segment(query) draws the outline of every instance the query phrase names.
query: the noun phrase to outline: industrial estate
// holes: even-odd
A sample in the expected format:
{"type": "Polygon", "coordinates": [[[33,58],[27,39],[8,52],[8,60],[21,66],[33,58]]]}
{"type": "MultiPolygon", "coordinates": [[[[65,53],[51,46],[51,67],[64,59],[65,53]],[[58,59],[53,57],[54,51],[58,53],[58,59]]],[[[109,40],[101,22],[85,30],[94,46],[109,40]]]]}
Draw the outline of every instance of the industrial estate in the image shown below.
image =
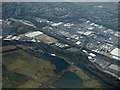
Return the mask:
{"type": "Polygon", "coordinates": [[[4,18],[0,20],[0,25],[2,25],[3,30],[3,34],[0,38],[0,41],[3,45],[2,49],[3,49],[1,53],[3,57],[3,87],[6,88],[37,88],[80,88],[102,88],[106,87],[108,88],[119,87],[120,79],[120,54],[119,56],[120,48],[119,42],[120,36],[120,31],[114,29],[118,28],[116,26],[111,24],[113,19],[113,23],[117,23],[117,19],[118,20],[114,14],[116,15],[115,8],[110,9],[107,7],[116,5],[116,3],[86,3],[82,5],[75,3],[38,3],[40,4],[34,3],[33,5],[30,3],[3,3],[3,14],[7,15],[2,17],[4,18]],[[16,7],[16,5],[18,10],[14,12],[16,14],[12,14],[12,9],[16,7]],[[10,15],[6,14],[9,9],[11,10],[10,15]],[[91,16],[96,13],[96,16],[93,17],[91,16]],[[71,6],[76,6],[76,8],[72,8],[71,6]],[[20,8],[26,7],[25,10],[20,8]],[[106,22],[109,21],[110,25],[106,22]],[[88,13],[90,13],[90,18],[88,14],[88,13]],[[105,13],[104,15],[100,13],[105,13]],[[18,76],[20,78],[19,82],[18,76]],[[49,13],[49,16],[46,15],[49,13]],[[81,13],[77,12],[81,11],[81,13]],[[86,8],[89,7],[90,9],[86,8]]]}
{"type": "MultiPolygon", "coordinates": [[[[46,22],[52,26],[49,26],[43,27],[43,30],[48,30],[46,31],[56,34],[54,35],[64,36],[67,41],[69,41],[74,44],[78,46],[82,51],[88,55],[88,59],[95,64],[100,67],[102,67],[103,71],[105,70],[105,72],[108,71],[107,73],[109,73],[115,76],[119,79],[120,67],[116,64],[111,61],[112,62],[108,62],[105,60],[101,60],[99,56],[95,55],[97,54],[101,54],[114,60],[119,61],[120,61],[120,57],[118,52],[120,52],[120,49],[118,48],[117,47],[118,43],[118,39],[120,36],[118,31],[114,31],[111,29],[109,29],[101,25],[96,24],[93,22],[88,21],[86,20],[81,24],[76,25],[72,23],[65,23],[65,24],[62,22],[55,23],[51,21],[45,20],[44,18],[44,21],[39,19],[40,21],[41,22],[39,23],[46,22]],[[87,42],[85,42],[85,38],[86,40],[89,36],[89,41],[87,42]],[[91,51],[93,53],[88,53],[91,51]],[[82,48],[85,47],[86,47],[86,49],[82,48]],[[89,51],[86,50],[89,49],[89,51]],[[75,31],[72,31],[73,30],[75,31]]],[[[42,32],[40,31],[32,31],[34,32],[29,32],[25,34],[22,34],[18,36],[12,35],[8,35],[7,37],[3,38],[3,40],[12,41],[14,40],[19,41],[32,42],[36,42],[41,43],[39,42],[43,41],[43,37],[45,39],[46,37],[46,41],[44,41],[48,44],[50,44],[60,48],[65,48],[66,46],[66,50],[70,50],[72,47],[67,43],[63,43],[59,42],[53,38],[48,36],[42,32]]],[[[7,22],[9,20],[9,22],[14,21],[22,22],[22,23],[33,27],[36,28],[36,26],[29,21],[19,20],[11,18],[5,22],[7,22]]]]}

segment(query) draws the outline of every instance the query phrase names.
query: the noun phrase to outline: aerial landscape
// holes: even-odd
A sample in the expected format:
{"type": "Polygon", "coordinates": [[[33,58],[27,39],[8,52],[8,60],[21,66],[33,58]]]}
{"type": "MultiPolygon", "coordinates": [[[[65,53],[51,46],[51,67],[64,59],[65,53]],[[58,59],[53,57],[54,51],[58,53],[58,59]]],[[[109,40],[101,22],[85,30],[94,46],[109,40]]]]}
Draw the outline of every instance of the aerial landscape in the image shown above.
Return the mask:
{"type": "Polygon", "coordinates": [[[5,88],[120,88],[120,54],[119,56],[120,48],[120,44],[118,43],[120,38],[119,23],[118,16],[119,18],[119,11],[120,11],[118,2],[57,2],[2,2],[2,17],[0,20],[0,26],[2,26],[2,30],[0,31],[2,34],[0,37],[0,44],[2,44],[2,52],[0,52],[2,56],[2,87],[5,88]]]}

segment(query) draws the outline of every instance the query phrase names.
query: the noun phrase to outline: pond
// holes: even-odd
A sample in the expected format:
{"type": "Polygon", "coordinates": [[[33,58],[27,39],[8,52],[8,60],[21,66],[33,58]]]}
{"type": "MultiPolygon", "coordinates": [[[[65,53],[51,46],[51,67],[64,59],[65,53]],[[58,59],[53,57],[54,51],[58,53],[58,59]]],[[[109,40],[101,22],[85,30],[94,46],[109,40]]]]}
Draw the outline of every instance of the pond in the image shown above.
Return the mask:
{"type": "Polygon", "coordinates": [[[85,88],[85,86],[83,84],[82,78],[81,80],[80,77],[78,77],[75,73],[71,72],[65,72],[58,80],[53,83],[54,86],[58,88],[85,88]]]}
{"type": "Polygon", "coordinates": [[[63,71],[63,70],[68,68],[70,65],[63,59],[56,57],[45,54],[42,55],[50,61],[50,62],[56,66],[56,69],[54,71],[55,73],[59,73],[63,71]]]}

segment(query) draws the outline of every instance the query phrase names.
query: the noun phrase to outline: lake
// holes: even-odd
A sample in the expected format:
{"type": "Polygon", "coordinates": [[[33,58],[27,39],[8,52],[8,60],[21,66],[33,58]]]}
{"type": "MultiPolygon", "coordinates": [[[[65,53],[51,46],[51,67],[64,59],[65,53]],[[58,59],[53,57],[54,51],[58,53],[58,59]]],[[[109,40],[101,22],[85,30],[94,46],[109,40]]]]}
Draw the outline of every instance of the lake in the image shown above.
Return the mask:
{"type": "Polygon", "coordinates": [[[50,61],[50,62],[56,66],[56,69],[54,71],[55,73],[59,73],[63,71],[63,70],[68,68],[70,65],[63,59],[56,57],[45,54],[42,55],[50,61]]]}
{"type": "Polygon", "coordinates": [[[78,77],[75,73],[71,72],[65,72],[58,80],[53,83],[54,86],[58,88],[85,88],[85,86],[83,84],[82,78],[81,80],[80,77],[78,77]]]}

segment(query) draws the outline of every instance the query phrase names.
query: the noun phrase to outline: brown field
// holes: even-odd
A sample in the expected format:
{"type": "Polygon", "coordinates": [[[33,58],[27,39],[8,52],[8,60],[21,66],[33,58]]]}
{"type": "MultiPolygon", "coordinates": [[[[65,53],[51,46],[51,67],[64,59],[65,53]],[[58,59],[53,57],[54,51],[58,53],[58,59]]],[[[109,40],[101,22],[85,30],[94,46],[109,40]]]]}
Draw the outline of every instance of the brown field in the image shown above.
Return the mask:
{"type": "Polygon", "coordinates": [[[21,48],[24,49],[35,49],[36,47],[35,46],[31,46],[23,45],[16,45],[16,46],[21,48]]]}
{"type": "Polygon", "coordinates": [[[41,84],[36,81],[32,80],[30,80],[28,81],[22,85],[21,84],[18,88],[38,88],[41,84]],[[35,87],[33,87],[33,86],[34,86],[35,87]]]}
{"type": "Polygon", "coordinates": [[[38,39],[41,41],[42,41],[48,44],[55,43],[59,42],[55,39],[45,34],[44,34],[40,36],[35,37],[38,39]]]}
{"type": "Polygon", "coordinates": [[[11,46],[6,46],[2,47],[2,51],[7,51],[8,50],[15,49],[17,47],[14,45],[9,45],[11,46]]]}

